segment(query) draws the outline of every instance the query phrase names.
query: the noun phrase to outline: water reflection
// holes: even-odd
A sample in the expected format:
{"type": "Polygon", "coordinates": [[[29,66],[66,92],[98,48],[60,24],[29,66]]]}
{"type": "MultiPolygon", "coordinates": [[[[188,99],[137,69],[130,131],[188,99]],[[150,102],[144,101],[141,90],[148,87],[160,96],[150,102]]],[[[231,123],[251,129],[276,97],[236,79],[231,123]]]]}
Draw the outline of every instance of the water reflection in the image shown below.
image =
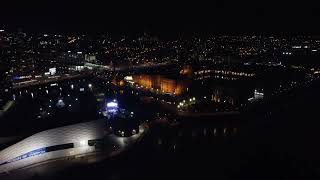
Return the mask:
{"type": "Polygon", "coordinates": [[[95,119],[104,118],[100,110],[103,108],[106,99],[117,99],[122,108],[135,112],[140,120],[143,121],[146,119],[152,119],[157,112],[165,112],[155,104],[149,104],[148,107],[143,108],[145,103],[140,97],[135,94],[132,94],[130,89],[121,89],[111,83],[105,82],[95,78],[88,77],[86,78],[75,79],[57,82],[52,87],[50,84],[46,84],[20,88],[13,91],[15,105],[2,119],[9,126],[1,132],[16,132],[9,129],[18,129],[20,133],[30,133],[37,132],[40,130],[62,126],[86,121],[90,121],[95,119]]]}
{"type": "Polygon", "coordinates": [[[239,129],[241,128],[241,124],[230,122],[232,123],[226,123],[225,121],[221,123],[210,122],[206,121],[194,121],[191,123],[182,121],[177,124],[179,125],[171,126],[155,126],[152,130],[150,135],[154,150],[161,151],[169,152],[190,151],[202,149],[213,148],[217,148],[218,145],[223,147],[227,144],[237,140],[239,137],[239,129]]]}

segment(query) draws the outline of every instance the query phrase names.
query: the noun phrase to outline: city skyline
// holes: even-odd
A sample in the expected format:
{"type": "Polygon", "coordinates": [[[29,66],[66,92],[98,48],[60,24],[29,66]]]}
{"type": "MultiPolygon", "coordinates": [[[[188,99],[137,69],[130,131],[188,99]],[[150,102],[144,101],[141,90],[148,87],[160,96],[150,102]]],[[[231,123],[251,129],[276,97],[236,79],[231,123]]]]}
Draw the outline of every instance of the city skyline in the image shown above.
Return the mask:
{"type": "Polygon", "coordinates": [[[210,3],[197,1],[179,2],[152,1],[148,2],[116,2],[44,0],[40,2],[12,0],[1,2],[0,21],[0,180],[110,179],[124,180],[131,179],[147,180],[180,179],[208,179],[227,180],[250,179],[320,179],[320,147],[318,141],[320,135],[318,118],[320,95],[320,29],[317,25],[320,15],[318,6],[310,2],[245,1],[217,0],[210,3]]]}

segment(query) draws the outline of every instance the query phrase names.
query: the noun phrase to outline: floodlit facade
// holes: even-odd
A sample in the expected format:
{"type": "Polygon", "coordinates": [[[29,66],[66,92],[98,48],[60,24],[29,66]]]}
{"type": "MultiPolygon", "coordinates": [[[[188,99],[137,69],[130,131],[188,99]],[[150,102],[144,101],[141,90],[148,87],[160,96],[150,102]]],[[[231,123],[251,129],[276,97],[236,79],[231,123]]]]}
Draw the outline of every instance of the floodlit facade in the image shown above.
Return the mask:
{"type": "Polygon", "coordinates": [[[94,121],[72,125],[67,126],[44,131],[31,136],[1,151],[0,152],[0,173],[1,173],[21,168],[30,165],[41,162],[58,158],[81,154],[88,153],[96,151],[95,147],[92,142],[102,139],[104,134],[104,121],[98,120],[99,121],[94,121]]]}
{"type": "Polygon", "coordinates": [[[178,95],[182,94],[186,89],[186,85],[183,81],[179,81],[172,79],[167,78],[161,75],[134,75],[133,78],[133,82],[134,82],[143,87],[149,89],[156,89],[160,90],[160,92],[178,95]]]}

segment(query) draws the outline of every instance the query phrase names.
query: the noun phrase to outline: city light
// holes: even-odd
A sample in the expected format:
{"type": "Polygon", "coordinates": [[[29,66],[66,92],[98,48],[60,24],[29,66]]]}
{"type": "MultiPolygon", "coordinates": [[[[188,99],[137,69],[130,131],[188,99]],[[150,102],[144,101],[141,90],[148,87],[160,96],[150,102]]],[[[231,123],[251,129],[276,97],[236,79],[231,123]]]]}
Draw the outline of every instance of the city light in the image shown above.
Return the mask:
{"type": "Polygon", "coordinates": [[[111,113],[116,113],[118,110],[118,103],[115,101],[111,101],[113,102],[108,102],[106,105],[106,112],[111,113]]]}
{"type": "MultiPolygon", "coordinates": [[[[33,151],[43,147],[52,150],[59,149],[60,153],[52,153],[28,159],[33,163],[42,158],[52,157],[57,154],[64,161],[74,161],[69,158],[62,158],[61,154],[78,156],[85,156],[93,151],[101,149],[98,143],[103,143],[103,149],[110,150],[114,147],[120,151],[132,141],[131,137],[139,136],[142,132],[136,128],[143,125],[157,131],[159,124],[165,132],[169,127],[172,133],[167,133],[165,139],[161,139],[162,148],[170,150],[178,148],[180,154],[186,146],[174,140],[180,135],[182,139],[189,138],[198,141],[211,142],[213,136],[231,136],[217,139],[229,141],[233,133],[232,128],[240,126],[239,131],[246,132],[248,121],[259,128],[252,133],[253,138],[265,124],[269,126],[281,117],[287,117],[290,124],[296,116],[298,122],[300,117],[314,111],[304,112],[303,109],[315,110],[317,100],[316,83],[320,78],[320,66],[317,60],[320,56],[320,41],[318,37],[312,36],[245,35],[224,35],[212,34],[195,36],[189,33],[167,39],[153,33],[139,33],[133,36],[114,36],[110,34],[62,33],[26,33],[21,30],[8,32],[0,28],[1,53],[0,76],[0,116],[4,117],[1,125],[4,136],[22,137],[28,140],[34,136],[33,132],[40,132],[40,139],[28,144],[19,143],[19,139],[6,142],[0,151],[0,175],[12,166],[3,164],[15,160],[19,160],[43,151],[33,151]],[[51,135],[53,139],[42,132],[60,126],[68,127],[51,135]],[[99,138],[95,129],[91,131],[91,120],[98,121],[97,127],[101,130],[99,138]],[[14,149],[5,150],[7,145],[16,144],[28,149],[21,150],[16,145],[14,149]],[[210,119],[221,119],[222,123],[205,123],[210,119]],[[64,149],[69,142],[72,146],[69,150],[64,149]],[[82,123],[76,128],[68,128],[78,123],[82,123]],[[271,110],[277,117],[270,117],[271,110]],[[25,129],[29,131],[16,131],[14,129],[25,129]],[[307,102],[310,99],[314,101],[313,105],[307,102]],[[66,133],[72,133],[71,138],[67,137],[66,133]],[[304,115],[294,116],[301,111],[304,115]],[[90,121],[87,125],[82,122],[90,121]],[[292,104],[284,106],[287,102],[292,104]]],[[[149,136],[157,143],[158,131],[155,136],[149,136]]],[[[256,25],[249,20],[247,24],[256,25]]],[[[25,165],[26,159],[19,164],[25,165]]],[[[104,151],[103,156],[110,152],[104,151]]]]}
{"type": "Polygon", "coordinates": [[[118,107],[118,103],[114,102],[109,102],[108,104],[107,102],[107,107],[110,108],[117,108],[118,107]]]}
{"type": "Polygon", "coordinates": [[[57,107],[59,108],[63,108],[65,105],[64,101],[61,99],[60,98],[56,104],[57,107]]]}

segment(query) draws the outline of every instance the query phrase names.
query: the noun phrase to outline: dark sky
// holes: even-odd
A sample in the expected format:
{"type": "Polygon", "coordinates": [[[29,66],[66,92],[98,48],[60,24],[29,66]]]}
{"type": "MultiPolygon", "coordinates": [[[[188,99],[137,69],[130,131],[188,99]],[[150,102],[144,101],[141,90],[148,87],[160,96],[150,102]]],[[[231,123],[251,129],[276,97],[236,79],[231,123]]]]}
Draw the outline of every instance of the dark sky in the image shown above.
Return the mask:
{"type": "Polygon", "coordinates": [[[307,0],[297,2],[265,0],[248,1],[236,0],[214,0],[210,2],[196,1],[160,1],[156,0],[143,1],[133,0],[129,1],[89,0],[82,1],[68,0],[44,0],[40,1],[32,0],[13,0],[9,1],[3,0],[1,2],[0,21],[7,27],[13,28],[20,27],[27,30],[34,31],[73,31],[77,32],[88,31],[93,32],[102,31],[125,32],[145,31],[158,32],[200,32],[241,33],[260,32],[298,33],[302,32],[319,34],[320,30],[319,24],[320,20],[320,8],[315,2],[311,2],[307,0]]]}

